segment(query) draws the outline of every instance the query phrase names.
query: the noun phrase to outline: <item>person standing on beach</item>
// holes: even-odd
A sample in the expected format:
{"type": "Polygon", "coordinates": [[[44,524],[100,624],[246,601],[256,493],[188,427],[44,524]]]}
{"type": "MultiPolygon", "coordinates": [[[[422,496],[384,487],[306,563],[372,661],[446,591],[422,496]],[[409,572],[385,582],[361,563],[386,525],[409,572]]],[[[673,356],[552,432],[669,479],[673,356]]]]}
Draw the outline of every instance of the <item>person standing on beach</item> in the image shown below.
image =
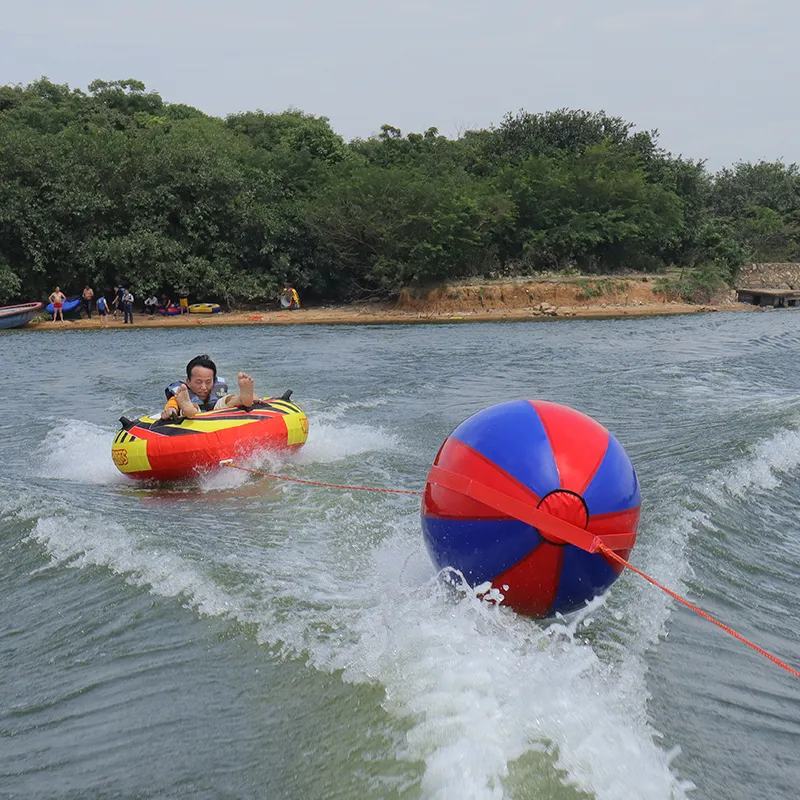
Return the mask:
{"type": "Polygon", "coordinates": [[[94,297],[93,289],[89,285],[85,285],[81,297],[81,308],[86,314],[88,319],[91,319],[92,309],[92,305],[94,297]]]}
{"type": "Polygon", "coordinates": [[[122,297],[122,301],[124,316],[123,324],[134,324],[133,317],[133,310],[134,296],[129,289],[125,289],[122,297]]]}
{"type": "Polygon", "coordinates": [[[116,285],[114,287],[114,296],[112,303],[114,310],[114,320],[116,320],[119,312],[123,310],[123,296],[126,288],[116,285]]]}
{"type": "Polygon", "coordinates": [[[102,293],[97,299],[96,303],[96,307],[102,326],[106,326],[109,310],[109,306],[107,300],[102,293]]]}
{"type": "Polygon", "coordinates": [[[64,322],[63,311],[63,304],[65,299],[65,295],[61,291],[58,285],[48,298],[53,305],[53,321],[56,321],[57,315],[60,315],[60,320],[64,322]]]}

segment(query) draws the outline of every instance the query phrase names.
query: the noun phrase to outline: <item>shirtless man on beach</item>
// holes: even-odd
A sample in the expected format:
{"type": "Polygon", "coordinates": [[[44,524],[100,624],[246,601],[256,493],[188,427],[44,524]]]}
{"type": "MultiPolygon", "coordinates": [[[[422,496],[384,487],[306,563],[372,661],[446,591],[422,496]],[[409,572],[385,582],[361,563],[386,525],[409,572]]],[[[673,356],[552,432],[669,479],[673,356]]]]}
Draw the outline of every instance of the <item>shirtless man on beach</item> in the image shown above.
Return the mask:
{"type": "Polygon", "coordinates": [[[61,321],[64,321],[63,314],[63,304],[65,299],[65,295],[61,291],[59,287],[56,287],[53,293],[49,296],[49,300],[53,305],[53,321],[56,321],[57,314],[60,316],[61,321]]]}
{"type": "Polygon", "coordinates": [[[161,414],[163,419],[180,416],[191,419],[202,411],[213,410],[233,409],[240,406],[251,407],[255,399],[253,378],[244,372],[238,372],[239,394],[228,394],[215,401],[212,395],[217,376],[215,363],[207,356],[196,356],[187,365],[187,379],[167,402],[161,414]]]}

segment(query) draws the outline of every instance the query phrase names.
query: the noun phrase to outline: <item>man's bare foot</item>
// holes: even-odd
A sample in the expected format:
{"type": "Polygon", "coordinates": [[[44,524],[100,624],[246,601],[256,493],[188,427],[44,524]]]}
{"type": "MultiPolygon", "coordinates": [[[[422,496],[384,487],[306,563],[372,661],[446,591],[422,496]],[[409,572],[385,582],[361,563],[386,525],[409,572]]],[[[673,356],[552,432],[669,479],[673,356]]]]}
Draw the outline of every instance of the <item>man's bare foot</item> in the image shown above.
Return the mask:
{"type": "Polygon", "coordinates": [[[185,402],[190,400],[188,388],[183,382],[180,387],[173,393],[180,408],[185,402]]]}
{"type": "Polygon", "coordinates": [[[240,404],[246,407],[252,407],[254,400],[254,378],[243,372],[238,372],[238,380],[240,404]]]}

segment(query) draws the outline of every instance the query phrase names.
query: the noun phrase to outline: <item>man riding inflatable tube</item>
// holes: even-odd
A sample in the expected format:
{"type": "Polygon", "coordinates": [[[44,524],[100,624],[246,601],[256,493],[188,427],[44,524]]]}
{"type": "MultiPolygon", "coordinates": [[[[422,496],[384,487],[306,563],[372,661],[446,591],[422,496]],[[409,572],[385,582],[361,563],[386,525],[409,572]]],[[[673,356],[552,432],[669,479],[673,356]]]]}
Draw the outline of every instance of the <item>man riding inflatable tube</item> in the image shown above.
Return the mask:
{"type": "Polygon", "coordinates": [[[244,372],[237,373],[239,394],[227,394],[228,388],[227,383],[217,376],[216,364],[206,355],[200,355],[192,359],[186,366],[187,378],[186,382],[174,382],[165,391],[168,399],[161,414],[162,420],[180,416],[190,420],[202,411],[231,409],[241,406],[251,408],[255,399],[253,378],[244,372]]]}

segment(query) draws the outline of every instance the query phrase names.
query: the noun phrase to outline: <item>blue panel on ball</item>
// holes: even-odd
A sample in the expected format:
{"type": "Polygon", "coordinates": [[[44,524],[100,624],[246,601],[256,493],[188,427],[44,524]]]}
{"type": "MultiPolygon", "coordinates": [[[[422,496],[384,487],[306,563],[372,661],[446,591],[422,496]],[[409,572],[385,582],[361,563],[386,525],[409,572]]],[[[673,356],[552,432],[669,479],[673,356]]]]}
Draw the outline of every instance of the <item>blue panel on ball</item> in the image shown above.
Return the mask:
{"type": "Polygon", "coordinates": [[[603,593],[619,576],[600,555],[588,553],[572,546],[567,546],[565,549],[559,585],[551,612],[567,613],[584,607],[586,602],[603,593]]]}
{"type": "Polygon", "coordinates": [[[450,566],[461,571],[471,586],[491,580],[522,559],[542,541],[538,532],[528,524],[514,520],[456,520],[422,516],[422,525],[427,548],[432,559],[439,569],[450,566]]]}
{"type": "Polygon", "coordinates": [[[613,435],[609,439],[607,451],[592,480],[583,495],[589,511],[590,515],[604,514],[626,510],[639,506],[641,502],[638,481],[632,464],[626,452],[613,435]]]}
{"type": "Polygon", "coordinates": [[[548,437],[533,405],[528,400],[518,400],[492,406],[472,416],[457,427],[451,436],[467,444],[536,493],[540,498],[560,487],[560,480],[548,437]]]}

